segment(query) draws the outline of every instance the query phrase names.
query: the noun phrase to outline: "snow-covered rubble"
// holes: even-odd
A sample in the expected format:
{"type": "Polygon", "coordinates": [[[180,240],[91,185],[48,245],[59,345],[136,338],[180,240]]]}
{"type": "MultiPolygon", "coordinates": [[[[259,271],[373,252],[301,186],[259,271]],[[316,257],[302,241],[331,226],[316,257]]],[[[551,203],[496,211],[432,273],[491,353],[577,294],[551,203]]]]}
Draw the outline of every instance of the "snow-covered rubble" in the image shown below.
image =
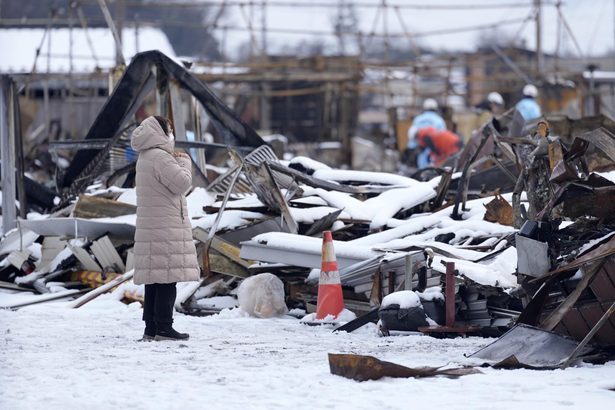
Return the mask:
{"type": "Polygon", "coordinates": [[[492,408],[496,399],[498,409],[533,409],[608,408],[612,405],[614,384],[611,376],[615,371],[615,361],[599,366],[588,365],[562,370],[549,371],[480,369],[482,373],[461,378],[395,379],[388,378],[360,383],[330,374],[326,353],[351,353],[368,355],[410,367],[469,364],[473,362],[463,356],[485,346],[493,340],[473,337],[444,340],[417,335],[381,338],[376,335],[375,325],[371,324],[352,333],[332,333],[330,327],[303,325],[291,318],[261,320],[234,314],[238,309],[206,318],[177,315],[175,321],[177,328],[192,334],[188,342],[137,342],[142,332],[140,307],[136,304],[126,306],[114,300],[99,300],[76,311],[50,305],[0,313],[0,408],[17,410],[37,408],[54,409],[81,408],[99,409],[128,407],[136,409],[247,409],[293,408],[398,409],[407,407],[428,408],[492,408]]]}

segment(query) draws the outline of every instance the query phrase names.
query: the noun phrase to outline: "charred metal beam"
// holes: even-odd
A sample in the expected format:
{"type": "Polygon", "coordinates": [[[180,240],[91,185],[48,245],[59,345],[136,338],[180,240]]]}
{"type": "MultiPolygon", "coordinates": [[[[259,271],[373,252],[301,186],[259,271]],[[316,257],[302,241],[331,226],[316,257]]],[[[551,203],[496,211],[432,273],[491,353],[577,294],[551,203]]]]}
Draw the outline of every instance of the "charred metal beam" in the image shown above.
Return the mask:
{"type": "MultiPolygon", "coordinates": [[[[86,136],[86,140],[104,139],[117,134],[121,127],[134,113],[141,104],[142,100],[155,86],[155,76],[152,69],[156,67],[158,71],[166,72],[170,77],[178,82],[180,88],[190,91],[202,105],[216,128],[221,131],[224,137],[238,144],[256,147],[265,144],[258,134],[249,126],[240,120],[235,113],[226,106],[209,88],[184,68],[173,61],[159,51],[148,51],[136,55],[99,114],[86,136]]],[[[98,155],[98,150],[90,149],[77,152],[62,181],[63,188],[71,185],[84,169],[98,155]]]]}

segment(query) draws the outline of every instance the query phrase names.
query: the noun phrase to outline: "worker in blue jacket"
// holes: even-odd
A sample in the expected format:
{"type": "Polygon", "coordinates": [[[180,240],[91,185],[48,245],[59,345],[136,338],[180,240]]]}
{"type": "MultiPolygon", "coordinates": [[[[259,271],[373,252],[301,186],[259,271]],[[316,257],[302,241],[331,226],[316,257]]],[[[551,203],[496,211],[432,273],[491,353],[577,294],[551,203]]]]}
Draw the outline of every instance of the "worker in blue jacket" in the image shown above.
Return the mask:
{"type": "MultiPolygon", "coordinates": [[[[415,117],[408,131],[408,141],[407,148],[410,152],[414,151],[418,148],[417,135],[420,130],[426,128],[432,128],[436,130],[446,130],[446,125],[444,119],[437,113],[438,107],[438,103],[433,98],[428,98],[423,103],[423,112],[415,117]]],[[[429,149],[424,149],[417,153],[418,154],[416,158],[417,166],[420,169],[427,167],[430,163],[430,153],[429,149]]]]}
{"type": "Polygon", "coordinates": [[[523,89],[523,97],[517,104],[515,108],[523,117],[526,122],[542,117],[541,109],[536,100],[538,94],[538,90],[535,86],[531,84],[527,84],[523,89]]]}

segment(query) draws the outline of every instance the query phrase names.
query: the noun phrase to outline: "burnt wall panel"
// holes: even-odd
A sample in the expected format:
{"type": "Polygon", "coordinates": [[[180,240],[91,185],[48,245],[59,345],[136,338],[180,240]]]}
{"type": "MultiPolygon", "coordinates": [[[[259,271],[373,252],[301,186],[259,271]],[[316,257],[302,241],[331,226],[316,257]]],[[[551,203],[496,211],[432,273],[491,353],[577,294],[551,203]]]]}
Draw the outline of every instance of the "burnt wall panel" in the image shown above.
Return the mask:
{"type": "Polygon", "coordinates": [[[610,273],[605,267],[611,263],[607,263],[600,271],[593,280],[590,286],[598,301],[603,302],[601,301],[615,300],[615,286],[610,278],[610,273]]]}
{"type": "MultiPolygon", "coordinates": [[[[589,326],[593,328],[603,315],[605,309],[603,309],[599,303],[592,303],[582,306],[579,310],[581,314],[589,326]]],[[[615,345],[615,327],[608,320],[601,328],[594,337],[592,341],[602,346],[606,346],[615,345]]]]}
{"type": "Polygon", "coordinates": [[[563,323],[569,331],[571,337],[579,341],[581,340],[586,336],[590,329],[584,318],[576,307],[573,307],[563,318],[563,323]]]}

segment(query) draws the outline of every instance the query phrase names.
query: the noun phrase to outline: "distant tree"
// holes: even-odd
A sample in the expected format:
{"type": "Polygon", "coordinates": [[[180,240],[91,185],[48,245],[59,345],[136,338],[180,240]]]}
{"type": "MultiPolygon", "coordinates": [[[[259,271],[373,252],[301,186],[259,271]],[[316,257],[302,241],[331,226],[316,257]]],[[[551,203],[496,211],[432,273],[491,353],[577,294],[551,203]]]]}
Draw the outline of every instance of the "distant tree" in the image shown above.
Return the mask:
{"type": "Polygon", "coordinates": [[[476,43],[477,48],[481,49],[486,48],[491,48],[491,46],[504,47],[525,47],[525,40],[520,36],[515,37],[512,33],[499,29],[497,27],[487,31],[488,30],[481,31],[477,34],[476,43]]]}
{"type": "MultiPolygon", "coordinates": [[[[391,38],[389,41],[388,60],[393,63],[398,62],[404,62],[415,59],[417,56],[417,51],[408,38],[391,38]]],[[[382,37],[375,37],[365,41],[364,56],[370,59],[386,60],[387,54],[384,40],[382,37]]],[[[419,53],[431,52],[426,48],[419,45],[417,45],[419,53]]]]}
{"type": "Polygon", "coordinates": [[[316,38],[311,40],[302,40],[295,44],[291,44],[285,45],[280,48],[280,54],[284,55],[288,55],[300,57],[306,57],[320,55],[325,55],[327,52],[327,44],[322,38],[316,38]]]}

